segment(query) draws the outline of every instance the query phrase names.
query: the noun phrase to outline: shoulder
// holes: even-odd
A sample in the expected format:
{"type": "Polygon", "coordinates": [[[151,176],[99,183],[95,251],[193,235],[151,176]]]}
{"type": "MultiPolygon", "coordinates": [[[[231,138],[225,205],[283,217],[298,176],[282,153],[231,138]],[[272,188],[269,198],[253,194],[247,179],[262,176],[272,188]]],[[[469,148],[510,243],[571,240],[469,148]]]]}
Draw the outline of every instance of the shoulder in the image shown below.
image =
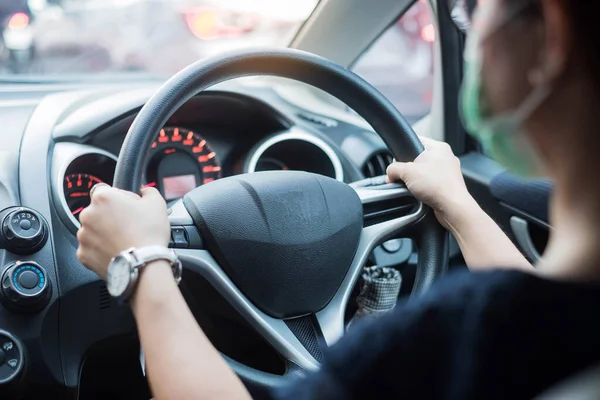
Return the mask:
{"type": "Polygon", "coordinates": [[[397,305],[394,311],[370,323],[358,323],[355,329],[351,329],[342,340],[327,351],[321,371],[313,375],[301,385],[294,386],[282,399],[289,395],[294,398],[311,398],[316,393],[334,398],[374,398],[398,395],[437,398],[452,385],[452,363],[458,354],[461,341],[469,342],[468,336],[477,331],[477,319],[472,315],[483,315],[482,311],[495,296],[489,293],[503,291],[505,286],[520,285],[524,274],[507,271],[496,271],[488,273],[457,273],[449,274],[434,285],[426,294],[397,305]],[[422,386],[427,381],[436,384],[422,386]]]}
{"type": "Polygon", "coordinates": [[[429,398],[511,398],[520,393],[529,398],[551,382],[584,365],[600,353],[590,351],[589,343],[596,343],[600,330],[593,327],[595,306],[600,300],[600,287],[546,280],[529,273],[512,270],[497,270],[476,273],[452,273],[441,279],[425,294],[398,305],[395,311],[369,324],[363,324],[352,330],[337,344],[328,350],[320,373],[311,375],[308,380],[296,386],[282,398],[365,398],[391,397],[395,396],[429,398]],[[549,362],[551,358],[562,361],[558,364],[549,362]]]}
{"type": "Polygon", "coordinates": [[[517,299],[535,292],[546,289],[539,278],[534,275],[522,271],[502,269],[481,272],[460,271],[448,274],[437,282],[431,289],[421,296],[413,297],[397,305],[396,311],[382,322],[387,325],[398,325],[400,329],[418,329],[421,322],[428,322],[448,323],[447,318],[452,318],[451,324],[455,325],[461,321],[457,318],[481,313],[489,309],[511,307],[517,299]]]}

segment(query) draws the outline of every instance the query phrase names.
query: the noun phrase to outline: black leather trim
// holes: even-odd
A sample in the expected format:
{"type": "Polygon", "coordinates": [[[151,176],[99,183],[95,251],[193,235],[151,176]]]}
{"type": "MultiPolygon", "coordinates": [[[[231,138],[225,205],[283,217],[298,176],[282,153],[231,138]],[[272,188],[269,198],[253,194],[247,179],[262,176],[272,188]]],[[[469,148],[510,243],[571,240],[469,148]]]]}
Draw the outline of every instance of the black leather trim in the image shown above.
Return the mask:
{"type": "Polygon", "coordinates": [[[417,247],[419,255],[415,280],[410,299],[411,301],[418,297],[429,289],[436,279],[443,275],[448,270],[449,252],[449,234],[438,222],[433,211],[430,208],[427,213],[420,222],[415,225],[416,232],[412,235],[417,247]]]}
{"type": "Polygon", "coordinates": [[[271,393],[273,389],[292,384],[294,380],[300,379],[308,373],[294,364],[288,365],[288,369],[284,375],[277,375],[258,370],[247,366],[232,359],[223,354],[221,354],[229,365],[242,381],[254,399],[272,399],[271,393]]]}

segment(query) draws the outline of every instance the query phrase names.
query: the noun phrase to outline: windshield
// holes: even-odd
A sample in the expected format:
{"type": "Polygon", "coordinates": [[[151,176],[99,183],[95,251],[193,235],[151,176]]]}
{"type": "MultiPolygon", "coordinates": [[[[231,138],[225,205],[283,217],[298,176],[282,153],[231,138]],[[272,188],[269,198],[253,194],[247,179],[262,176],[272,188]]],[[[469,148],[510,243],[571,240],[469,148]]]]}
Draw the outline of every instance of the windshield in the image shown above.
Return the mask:
{"type": "Polygon", "coordinates": [[[310,15],[319,0],[0,0],[0,18],[2,34],[0,40],[0,76],[5,78],[30,76],[62,78],[82,74],[96,77],[127,72],[163,76],[169,76],[198,59],[236,48],[262,46],[287,46],[303,23],[310,15]]]}

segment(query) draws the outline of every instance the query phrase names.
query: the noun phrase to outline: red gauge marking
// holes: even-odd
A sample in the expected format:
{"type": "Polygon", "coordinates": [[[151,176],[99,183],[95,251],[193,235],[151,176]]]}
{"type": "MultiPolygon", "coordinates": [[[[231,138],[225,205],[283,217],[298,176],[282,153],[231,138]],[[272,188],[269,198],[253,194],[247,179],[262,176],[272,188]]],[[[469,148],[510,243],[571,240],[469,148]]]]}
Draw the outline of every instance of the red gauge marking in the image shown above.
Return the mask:
{"type": "Polygon", "coordinates": [[[201,162],[199,163],[206,162],[211,159],[215,157],[216,155],[216,153],[214,152],[212,152],[206,155],[202,155],[198,157],[198,161],[201,162]]]}
{"type": "Polygon", "coordinates": [[[206,178],[203,180],[203,184],[206,184],[214,181],[214,178],[206,178]]]}
{"type": "Polygon", "coordinates": [[[171,149],[167,149],[163,152],[166,154],[171,154],[176,152],[176,149],[172,148],[171,149]]]}
{"type": "Polygon", "coordinates": [[[155,142],[157,141],[153,142],[152,146],[150,147],[155,148],[157,147],[157,142],[155,142]]]}
{"type": "Polygon", "coordinates": [[[183,142],[184,145],[187,146],[193,146],[194,142],[194,132],[190,131],[189,131],[186,138],[183,142]]]}
{"type": "Polygon", "coordinates": [[[192,152],[195,153],[199,153],[203,151],[206,144],[206,140],[201,140],[197,146],[192,148],[192,152]]]}
{"type": "Polygon", "coordinates": [[[77,182],[77,186],[79,187],[82,186],[82,182],[81,175],[80,173],[78,176],[77,182]]]}
{"type": "Polygon", "coordinates": [[[170,139],[174,142],[178,142],[182,140],[182,137],[179,131],[179,128],[174,128],[174,132],[172,138],[170,139]]]}
{"type": "Polygon", "coordinates": [[[221,171],[221,167],[219,166],[204,166],[202,170],[204,171],[202,172],[216,172],[221,171]]]}
{"type": "Polygon", "coordinates": [[[166,134],[165,130],[161,128],[158,140],[161,143],[165,143],[169,141],[169,137],[166,134]]]}
{"type": "Polygon", "coordinates": [[[69,195],[70,198],[84,197],[89,196],[89,192],[74,192],[70,194],[69,195]]]}
{"type": "Polygon", "coordinates": [[[151,182],[149,183],[148,183],[142,186],[144,188],[152,187],[156,187],[156,182],[151,182]]]}
{"type": "Polygon", "coordinates": [[[67,177],[65,178],[67,182],[67,188],[71,189],[73,186],[73,185],[69,178],[67,177]]]}
{"type": "Polygon", "coordinates": [[[77,210],[72,211],[72,215],[74,215],[74,216],[78,214],[79,213],[84,210],[84,207],[80,207],[76,209],[77,210]]]}

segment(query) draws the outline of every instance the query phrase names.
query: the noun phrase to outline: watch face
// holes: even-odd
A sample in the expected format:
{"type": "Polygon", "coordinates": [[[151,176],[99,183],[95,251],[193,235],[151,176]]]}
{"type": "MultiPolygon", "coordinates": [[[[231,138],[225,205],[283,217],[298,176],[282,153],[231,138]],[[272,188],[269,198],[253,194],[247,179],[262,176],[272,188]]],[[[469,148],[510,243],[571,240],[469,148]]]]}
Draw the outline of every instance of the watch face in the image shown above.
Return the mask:
{"type": "Polygon", "coordinates": [[[109,265],[107,276],[107,289],[111,296],[118,297],[122,295],[127,289],[131,279],[130,266],[128,261],[123,256],[117,256],[109,265]]]}

